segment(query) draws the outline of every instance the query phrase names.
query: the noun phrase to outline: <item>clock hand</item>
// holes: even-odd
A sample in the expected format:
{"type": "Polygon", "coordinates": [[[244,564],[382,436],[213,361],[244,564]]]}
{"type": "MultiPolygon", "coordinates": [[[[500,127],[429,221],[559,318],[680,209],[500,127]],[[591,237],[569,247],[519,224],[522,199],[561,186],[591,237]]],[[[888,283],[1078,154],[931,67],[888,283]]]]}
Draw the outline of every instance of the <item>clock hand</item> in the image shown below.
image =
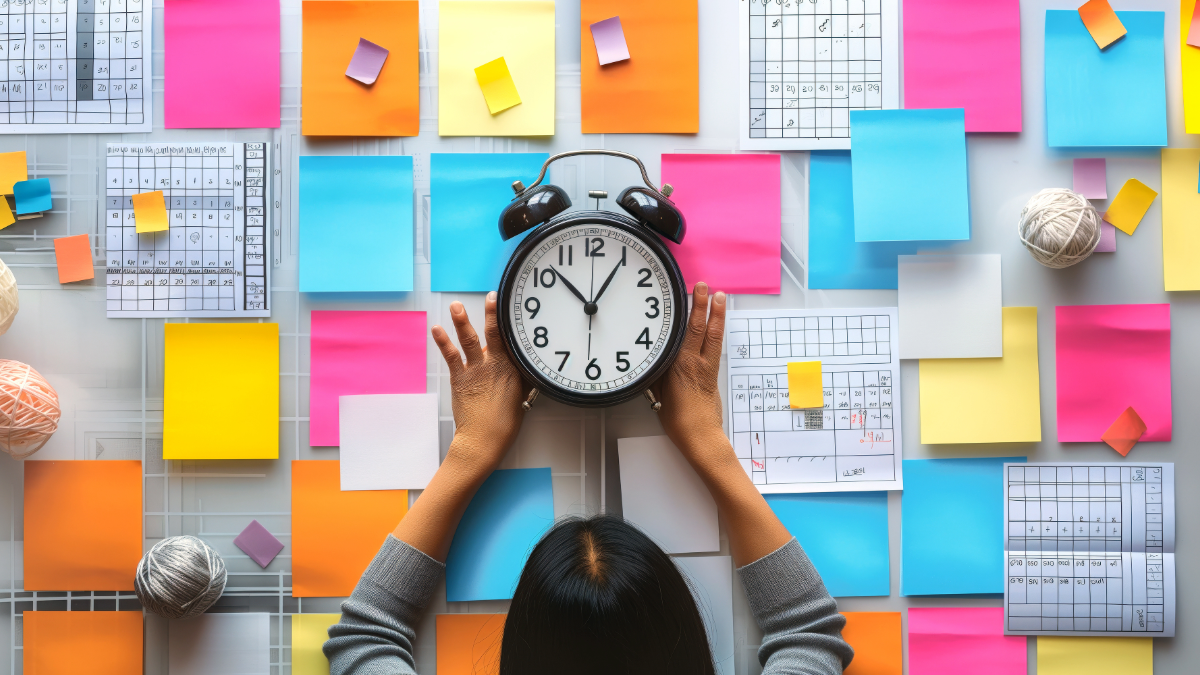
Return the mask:
{"type": "Polygon", "coordinates": [[[560,280],[564,283],[573,295],[586,305],[588,302],[576,287],[573,285],[551,265],[549,267],[557,277],[560,280]]]}
{"type": "Polygon", "coordinates": [[[608,287],[618,271],[624,262],[624,256],[621,261],[618,262],[601,287],[592,302],[596,303],[608,287]]]}

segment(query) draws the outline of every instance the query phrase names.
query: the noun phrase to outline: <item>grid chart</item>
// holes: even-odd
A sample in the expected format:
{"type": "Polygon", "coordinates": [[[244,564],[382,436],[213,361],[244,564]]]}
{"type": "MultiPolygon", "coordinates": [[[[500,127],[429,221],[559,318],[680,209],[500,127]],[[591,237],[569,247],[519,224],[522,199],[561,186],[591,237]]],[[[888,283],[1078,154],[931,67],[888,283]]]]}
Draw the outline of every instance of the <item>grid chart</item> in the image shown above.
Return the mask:
{"type": "Polygon", "coordinates": [[[865,315],[861,316],[816,316],[781,318],[749,318],[743,321],[731,321],[728,330],[729,358],[733,361],[740,359],[791,357],[886,355],[891,354],[891,321],[888,315],[865,315]]]}

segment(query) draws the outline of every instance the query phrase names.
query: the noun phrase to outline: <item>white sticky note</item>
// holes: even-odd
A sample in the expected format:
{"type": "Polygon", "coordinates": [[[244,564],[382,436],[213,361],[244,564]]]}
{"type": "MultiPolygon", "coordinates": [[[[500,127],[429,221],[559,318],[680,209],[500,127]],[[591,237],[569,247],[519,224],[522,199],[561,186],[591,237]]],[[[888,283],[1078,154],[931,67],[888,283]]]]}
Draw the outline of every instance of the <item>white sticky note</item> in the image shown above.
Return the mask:
{"type": "Polygon", "coordinates": [[[388,394],[339,396],[340,460],[341,490],[375,490],[424,489],[437,470],[439,462],[438,409],[437,394],[388,394]]]}
{"type": "Polygon", "coordinates": [[[982,358],[1003,356],[1002,336],[1001,257],[998,253],[979,255],[898,255],[899,355],[901,359],[946,358],[982,358]]]}
{"type": "Polygon", "coordinates": [[[193,618],[169,621],[168,636],[168,672],[172,675],[271,675],[269,613],[207,613],[193,618]]]}
{"type": "Polygon", "coordinates": [[[678,557],[674,559],[678,567],[692,582],[694,595],[704,620],[718,675],[734,675],[734,654],[735,650],[733,618],[732,562],[730,556],[700,557],[678,557]]]}
{"type": "Polygon", "coordinates": [[[622,501],[624,518],[641,529],[669,553],[716,552],[719,548],[717,510],[713,498],[698,476],[666,435],[660,436],[618,439],[622,501]]]}

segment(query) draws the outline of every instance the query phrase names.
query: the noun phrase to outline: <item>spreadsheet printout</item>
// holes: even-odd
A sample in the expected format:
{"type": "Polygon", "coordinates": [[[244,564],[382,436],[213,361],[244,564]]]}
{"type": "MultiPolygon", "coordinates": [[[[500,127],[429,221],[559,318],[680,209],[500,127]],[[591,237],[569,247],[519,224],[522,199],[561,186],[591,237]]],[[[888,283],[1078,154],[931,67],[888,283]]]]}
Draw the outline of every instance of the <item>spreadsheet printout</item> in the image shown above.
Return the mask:
{"type": "Polygon", "coordinates": [[[729,311],[727,319],[728,381],[731,439],[741,465],[762,493],[783,493],[902,489],[902,447],[897,326],[898,310],[894,308],[729,311]],[[822,362],[823,408],[791,409],[788,392],[787,363],[798,361],[822,362]]]}
{"type": "Polygon", "coordinates": [[[1005,585],[1005,633],[1015,635],[1088,635],[1173,637],[1175,633],[1175,512],[1174,467],[1173,463],[1132,462],[1083,464],[1055,463],[1005,464],[1005,552],[1008,581],[1005,585]]]}

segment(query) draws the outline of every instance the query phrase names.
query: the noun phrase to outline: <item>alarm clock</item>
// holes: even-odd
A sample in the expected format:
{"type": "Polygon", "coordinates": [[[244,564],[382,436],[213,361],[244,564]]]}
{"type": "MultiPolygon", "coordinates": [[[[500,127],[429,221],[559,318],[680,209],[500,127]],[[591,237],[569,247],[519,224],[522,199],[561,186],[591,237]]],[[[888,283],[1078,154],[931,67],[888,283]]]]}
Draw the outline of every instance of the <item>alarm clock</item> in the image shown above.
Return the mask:
{"type": "MultiPolygon", "coordinates": [[[[517,180],[512,186],[516,195],[499,217],[500,236],[504,241],[530,230],[514,252],[502,276],[498,293],[499,327],[512,360],[533,387],[524,405],[527,410],[539,393],[569,405],[584,407],[612,406],[645,394],[656,411],[660,406],[648,388],[672,365],[684,337],[687,308],[686,287],[680,268],[662,238],[681,243],[687,230],[684,216],[670,200],[671,186],[655,187],[640,160],[631,154],[606,150],[578,150],[550,156],[529,188],[517,180]],[[565,157],[588,154],[621,157],[637,163],[645,185],[630,186],[615,199],[625,214],[600,209],[565,212],[572,204],[564,189],[542,181],[550,164],[565,157]]],[[[592,192],[598,203],[607,193],[592,192]]]]}

